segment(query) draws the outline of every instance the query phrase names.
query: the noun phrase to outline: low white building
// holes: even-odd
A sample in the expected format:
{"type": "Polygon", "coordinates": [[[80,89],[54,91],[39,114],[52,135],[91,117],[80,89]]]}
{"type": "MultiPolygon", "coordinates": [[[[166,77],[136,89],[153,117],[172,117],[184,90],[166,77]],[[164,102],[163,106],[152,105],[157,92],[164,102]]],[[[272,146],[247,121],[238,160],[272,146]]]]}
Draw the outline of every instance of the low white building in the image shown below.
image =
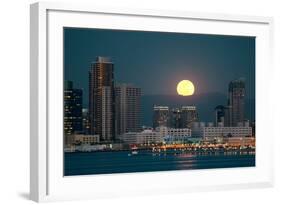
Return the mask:
{"type": "Polygon", "coordinates": [[[90,135],[78,134],[74,134],[72,135],[66,135],[65,138],[65,145],[82,144],[96,144],[100,142],[100,139],[99,135],[90,135]]]}
{"type": "Polygon", "coordinates": [[[75,151],[86,152],[96,151],[100,151],[106,149],[106,145],[96,145],[82,144],[83,145],[76,146],[75,151]]]}
{"type": "Polygon", "coordinates": [[[129,132],[119,136],[119,139],[126,143],[131,144],[144,144],[161,143],[166,141],[179,143],[178,142],[182,143],[186,141],[188,139],[187,138],[191,137],[191,129],[186,128],[182,129],[166,128],[168,127],[160,126],[162,127],[158,127],[154,130],[149,129],[141,132],[129,132]]]}
{"type": "Polygon", "coordinates": [[[192,129],[192,137],[200,137],[206,140],[221,137],[245,137],[252,136],[252,128],[250,127],[198,127],[192,129]]]}
{"type": "Polygon", "coordinates": [[[160,133],[161,137],[169,136],[180,137],[191,137],[191,129],[187,128],[169,128],[162,126],[155,128],[155,131],[160,133]]]}
{"type": "Polygon", "coordinates": [[[176,128],[171,128],[169,129],[168,130],[168,136],[181,137],[191,137],[191,129],[187,128],[175,129],[176,128]]]}
{"type": "Polygon", "coordinates": [[[177,128],[179,129],[173,128],[169,128],[161,126],[161,127],[156,128],[156,131],[160,132],[161,137],[163,142],[164,142],[167,144],[180,144],[188,142],[188,139],[191,138],[191,129],[187,128],[177,128]]]}
{"type": "Polygon", "coordinates": [[[161,137],[160,132],[159,132],[152,130],[145,130],[141,132],[131,132],[125,133],[119,136],[119,139],[128,144],[147,144],[156,143],[160,143],[162,142],[162,138],[161,137]]]}

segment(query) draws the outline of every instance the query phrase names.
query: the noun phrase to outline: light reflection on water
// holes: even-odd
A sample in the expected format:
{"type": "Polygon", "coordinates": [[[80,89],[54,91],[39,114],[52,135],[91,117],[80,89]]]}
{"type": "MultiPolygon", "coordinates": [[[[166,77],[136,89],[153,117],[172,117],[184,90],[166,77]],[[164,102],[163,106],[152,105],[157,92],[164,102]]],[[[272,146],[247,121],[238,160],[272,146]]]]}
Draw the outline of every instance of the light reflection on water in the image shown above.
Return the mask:
{"type": "Polygon", "coordinates": [[[219,151],[207,152],[199,152],[181,151],[179,150],[175,151],[168,150],[170,151],[155,152],[140,150],[137,154],[131,156],[129,151],[115,152],[77,153],[69,153],[65,154],[65,175],[101,174],[118,173],[143,172],[152,171],[186,170],[195,169],[221,168],[236,167],[255,166],[255,152],[239,151],[231,151],[223,152],[219,151]]]}

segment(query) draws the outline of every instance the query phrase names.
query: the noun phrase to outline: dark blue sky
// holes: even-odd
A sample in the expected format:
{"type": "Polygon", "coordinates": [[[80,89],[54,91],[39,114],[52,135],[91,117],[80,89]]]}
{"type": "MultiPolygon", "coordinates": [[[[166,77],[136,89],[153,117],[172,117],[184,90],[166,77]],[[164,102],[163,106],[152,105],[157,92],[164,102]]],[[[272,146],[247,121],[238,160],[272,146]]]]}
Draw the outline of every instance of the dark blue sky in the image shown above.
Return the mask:
{"type": "Polygon", "coordinates": [[[176,95],[176,86],[179,81],[185,79],[191,80],[195,86],[195,94],[210,93],[218,93],[227,94],[228,84],[231,80],[241,77],[245,78],[246,82],[246,90],[248,98],[254,98],[255,84],[255,37],[211,35],[156,32],[131,31],[93,29],[69,28],[64,28],[64,64],[65,80],[73,80],[75,87],[84,89],[84,103],[88,102],[88,72],[90,68],[90,64],[95,60],[96,56],[107,56],[111,57],[114,63],[115,75],[115,82],[121,82],[132,83],[141,88],[144,95],[176,95]]]}

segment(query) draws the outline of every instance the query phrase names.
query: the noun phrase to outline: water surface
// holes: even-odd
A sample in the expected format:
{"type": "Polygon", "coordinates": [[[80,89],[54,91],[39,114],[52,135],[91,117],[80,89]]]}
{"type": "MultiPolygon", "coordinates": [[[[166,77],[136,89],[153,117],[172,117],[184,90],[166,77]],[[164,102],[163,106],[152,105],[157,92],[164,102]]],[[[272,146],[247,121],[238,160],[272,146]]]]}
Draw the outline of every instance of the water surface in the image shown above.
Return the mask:
{"type": "Polygon", "coordinates": [[[255,166],[255,154],[252,152],[242,152],[238,151],[232,152],[211,152],[207,153],[193,152],[171,151],[168,152],[154,153],[150,151],[140,151],[135,155],[131,155],[131,151],[116,151],[114,152],[83,152],[65,153],[64,158],[65,172],[64,176],[77,175],[102,174],[121,173],[144,172],[158,171],[181,170],[204,169],[219,168],[242,167],[248,167],[255,166]]]}

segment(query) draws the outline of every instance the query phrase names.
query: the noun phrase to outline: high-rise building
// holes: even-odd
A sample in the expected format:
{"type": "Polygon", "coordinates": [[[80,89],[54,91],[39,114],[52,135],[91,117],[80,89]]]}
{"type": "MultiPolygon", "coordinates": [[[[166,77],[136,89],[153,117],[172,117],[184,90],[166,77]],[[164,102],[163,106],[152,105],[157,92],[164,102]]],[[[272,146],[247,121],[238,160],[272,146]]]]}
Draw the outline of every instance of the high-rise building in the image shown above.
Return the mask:
{"type": "Polygon", "coordinates": [[[73,88],[73,84],[72,81],[65,81],[64,86],[64,133],[68,135],[77,132],[81,132],[82,130],[82,95],[83,93],[81,89],[77,89],[73,88]]]}
{"type": "Polygon", "coordinates": [[[230,106],[228,106],[218,105],[215,109],[215,126],[231,127],[232,125],[231,111],[230,106]]]}
{"type": "Polygon", "coordinates": [[[140,128],[141,108],[141,88],[136,87],[128,84],[120,84],[116,86],[115,87],[115,93],[116,115],[116,123],[117,133],[118,135],[129,132],[136,132],[140,131],[141,127],[140,128]]]}
{"type": "Polygon", "coordinates": [[[170,124],[169,127],[179,129],[177,128],[181,128],[183,127],[182,114],[182,110],[179,108],[174,108],[170,110],[169,116],[169,120],[170,124]]]}
{"type": "Polygon", "coordinates": [[[170,125],[170,118],[169,107],[167,106],[158,106],[154,105],[153,110],[153,128],[159,127],[162,126],[169,127],[170,125]]]}
{"type": "Polygon", "coordinates": [[[182,106],[181,111],[181,122],[182,128],[190,128],[193,122],[199,121],[198,120],[198,114],[196,108],[196,106],[182,106]]]}
{"type": "Polygon", "coordinates": [[[224,126],[225,124],[225,106],[221,105],[218,105],[215,109],[215,126],[219,126],[220,125],[224,126]]]}
{"type": "Polygon", "coordinates": [[[232,126],[232,113],[231,106],[227,105],[228,106],[224,106],[224,126],[228,127],[232,126]]]}
{"type": "Polygon", "coordinates": [[[83,132],[84,134],[89,135],[90,133],[90,126],[89,113],[88,109],[84,108],[82,110],[82,118],[83,132]]]}
{"type": "Polygon", "coordinates": [[[189,128],[191,127],[193,122],[197,122],[198,120],[198,115],[197,110],[195,106],[183,106],[180,108],[175,108],[169,109],[169,107],[167,106],[154,106],[153,124],[153,128],[159,127],[162,126],[179,129],[180,128],[189,128]]]}
{"type": "Polygon", "coordinates": [[[90,133],[99,135],[101,141],[110,141],[114,140],[115,136],[115,108],[114,85],[114,65],[110,58],[104,57],[97,57],[95,62],[91,63],[91,68],[89,72],[89,105],[90,127],[90,133]]]}
{"type": "Polygon", "coordinates": [[[245,83],[244,79],[240,79],[232,81],[231,81],[229,85],[229,102],[230,112],[231,122],[232,126],[237,126],[239,122],[240,123],[243,123],[244,121],[244,117],[245,97],[245,83]]]}

